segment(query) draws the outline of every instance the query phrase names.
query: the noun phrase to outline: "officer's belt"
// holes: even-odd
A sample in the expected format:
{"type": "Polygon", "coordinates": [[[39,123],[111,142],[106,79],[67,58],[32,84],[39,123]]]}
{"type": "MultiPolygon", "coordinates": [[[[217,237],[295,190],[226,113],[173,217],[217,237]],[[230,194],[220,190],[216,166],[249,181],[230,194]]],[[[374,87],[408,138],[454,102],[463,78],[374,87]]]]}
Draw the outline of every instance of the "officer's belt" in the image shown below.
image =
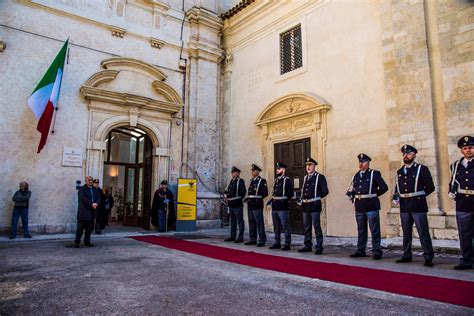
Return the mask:
{"type": "Polygon", "coordinates": [[[289,198],[286,196],[277,196],[279,197],[273,196],[273,200],[286,200],[289,198]]]}
{"type": "Polygon", "coordinates": [[[302,202],[305,203],[310,203],[321,200],[321,197],[314,197],[316,198],[308,199],[303,199],[302,202]]]}
{"type": "Polygon", "coordinates": [[[418,192],[406,193],[401,193],[398,195],[402,198],[407,198],[419,196],[424,196],[426,195],[425,191],[416,191],[418,192]]]}
{"type": "Polygon", "coordinates": [[[243,198],[239,196],[235,197],[229,198],[226,200],[231,201],[241,199],[243,198]]]}
{"type": "Polygon", "coordinates": [[[470,195],[474,195],[474,190],[468,190],[462,189],[458,189],[458,193],[470,195]]]}
{"type": "Polygon", "coordinates": [[[375,194],[370,194],[358,195],[353,196],[357,199],[361,199],[372,198],[377,197],[377,194],[373,193],[375,194]]]}
{"type": "Polygon", "coordinates": [[[248,195],[248,198],[260,199],[264,198],[262,196],[258,195],[248,195]]]}

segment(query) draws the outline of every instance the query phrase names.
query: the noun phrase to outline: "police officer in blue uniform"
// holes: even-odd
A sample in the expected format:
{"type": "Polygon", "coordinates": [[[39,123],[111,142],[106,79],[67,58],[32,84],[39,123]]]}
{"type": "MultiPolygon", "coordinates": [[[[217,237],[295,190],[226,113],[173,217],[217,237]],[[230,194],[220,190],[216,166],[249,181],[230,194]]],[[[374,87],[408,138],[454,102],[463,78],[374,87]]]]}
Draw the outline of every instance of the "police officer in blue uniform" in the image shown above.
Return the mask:
{"type": "Polygon", "coordinates": [[[275,237],[275,242],[269,249],[280,249],[284,251],[291,249],[291,230],[289,222],[289,200],[293,197],[294,193],[293,185],[291,179],[285,175],[287,165],[277,161],[276,166],[276,176],[273,187],[272,197],[268,202],[272,208],[272,215],[275,237]],[[283,228],[285,239],[285,245],[281,248],[281,232],[283,228]]]}
{"type": "Polygon", "coordinates": [[[460,247],[462,256],[458,265],[453,268],[457,270],[465,270],[473,268],[474,260],[473,242],[474,236],[474,136],[465,136],[458,140],[458,146],[461,150],[462,158],[451,165],[451,179],[449,189],[449,197],[456,200],[456,217],[459,235],[460,247]]]}
{"type": "Polygon", "coordinates": [[[429,231],[428,220],[427,216],[428,208],[426,197],[436,190],[428,167],[415,162],[417,151],[412,145],[404,145],[401,149],[403,156],[404,166],[397,171],[396,178],[396,186],[393,198],[394,202],[400,204],[400,213],[403,235],[403,257],[395,261],[398,263],[412,262],[412,234],[413,225],[414,223],[419,235],[425,261],[424,266],[433,267],[432,261],[434,256],[431,238],[429,231]]]}
{"type": "Polygon", "coordinates": [[[382,177],[380,172],[370,168],[371,158],[365,154],[362,153],[358,155],[359,165],[359,171],[353,176],[352,181],[346,194],[355,205],[356,220],[358,232],[357,251],[349,256],[354,258],[361,257],[366,257],[366,248],[368,237],[367,222],[369,223],[372,239],[372,251],[374,260],[380,260],[382,257],[381,241],[380,218],[379,214],[380,208],[380,202],[378,197],[388,191],[388,186],[382,177]]]}
{"type": "Polygon", "coordinates": [[[266,236],[264,223],[263,210],[264,206],[263,199],[268,196],[268,189],[266,180],[260,176],[261,168],[252,163],[251,167],[252,177],[247,193],[248,195],[245,200],[247,203],[249,227],[249,241],[244,245],[257,245],[257,247],[261,247],[265,246],[266,240],[266,236]],[[258,234],[258,244],[257,241],[257,232],[258,234]]]}
{"type": "Polygon", "coordinates": [[[313,158],[306,158],[306,170],[307,174],[304,178],[300,198],[300,203],[303,213],[304,235],[304,247],[298,250],[298,252],[312,252],[312,229],[315,228],[316,239],[315,254],[320,255],[323,251],[323,233],[321,227],[320,216],[322,209],[321,199],[327,196],[329,192],[325,176],[315,171],[317,163],[313,158]]]}
{"type": "Polygon", "coordinates": [[[241,171],[237,167],[233,166],[231,170],[232,178],[229,184],[225,190],[226,198],[229,209],[230,215],[231,229],[229,238],[225,239],[225,241],[233,241],[236,243],[242,243],[244,235],[243,203],[243,199],[246,194],[246,189],[244,180],[240,178],[241,171]],[[239,233],[237,237],[237,224],[239,228],[239,233]]]}

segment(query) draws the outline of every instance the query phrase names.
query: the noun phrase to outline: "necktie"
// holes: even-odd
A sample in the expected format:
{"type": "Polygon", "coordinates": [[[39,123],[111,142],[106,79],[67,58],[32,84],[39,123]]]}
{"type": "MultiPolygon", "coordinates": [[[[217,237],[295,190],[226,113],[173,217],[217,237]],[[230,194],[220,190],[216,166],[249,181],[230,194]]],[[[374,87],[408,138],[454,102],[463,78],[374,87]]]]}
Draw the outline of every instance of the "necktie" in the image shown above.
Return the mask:
{"type": "Polygon", "coordinates": [[[92,203],[94,203],[93,190],[91,186],[90,191],[91,195],[91,199],[92,203]]]}

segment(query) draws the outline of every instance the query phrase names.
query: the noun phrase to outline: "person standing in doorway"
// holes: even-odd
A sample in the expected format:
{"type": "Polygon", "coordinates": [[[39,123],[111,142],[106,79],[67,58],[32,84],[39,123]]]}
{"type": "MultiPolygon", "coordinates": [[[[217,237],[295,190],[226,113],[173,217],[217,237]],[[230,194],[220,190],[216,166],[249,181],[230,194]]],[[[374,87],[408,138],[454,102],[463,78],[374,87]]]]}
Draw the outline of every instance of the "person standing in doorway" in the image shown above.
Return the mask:
{"type": "Polygon", "coordinates": [[[12,199],[15,202],[13,210],[11,226],[11,230],[10,239],[16,238],[17,234],[17,228],[19,219],[21,216],[23,234],[24,238],[32,238],[29,232],[28,221],[29,204],[29,200],[31,197],[31,191],[29,191],[29,187],[27,182],[21,182],[19,185],[19,190],[15,192],[15,193],[12,199]]]}
{"type": "Polygon", "coordinates": [[[300,200],[303,214],[304,234],[304,247],[298,250],[300,252],[312,252],[312,230],[314,226],[316,238],[315,254],[320,255],[323,251],[323,234],[321,226],[321,218],[322,204],[321,199],[327,196],[329,192],[326,179],[324,175],[320,174],[315,170],[317,163],[313,158],[306,158],[306,170],[307,174],[304,178],[303,183],[300,200]]]}
{"type": "Polygon", "coordinates": [[[380,202],[378,197],[388,191],[388,187],[381,175],[380,171],[370,169],[371,158],[365,154],[362,153],[358,155],[359,165],[359,171],[353,176],[351,186],[352,190],[348,190],[347,195],[355,205],[355,214],[358,233],[357,251],[349,256],[353,258],[366,257],[366,249],[368,237],[367,222],[370,228],[372,239],[372,251],[374,260],[379,260],[382,258],[380,220],[380,202]]]}
{"type": "Polygon", "coordinates": [[[242,243],[244,240],[244,230],[243,207],[243,199],[246,194],[245,182],[240,177],[241,170],[234,166],[233,166],[231,170],[232,179],[231,179],[229,184],[225,190],[226,198],[228,204],[230,215],[230,225],[231,227],[230,236],[224,240],[226,241],[233,241],[236,243],[242,243]],[[238,236],[237,233],[237,225],[239,229],[238,236]]]}
{"type": "Polygon", "coordinates": [[[396,204],[400,204],[400,213],[403,236],[403,257],[395,261],[398,263],[412,262],[412,238],[413,224],[415,224],[417,230],[420,238],[420,242],[423,249],[424,265],[432,268],[434,255],[427,217],[428,206],[426,197],[433,192],[435,188],[431,174],[428,167],[415,162],[417,152],[416,148],[410,145],[404,145],[401,149],[403,157],[404,166],[397,171],[396,178],[396,190],[393,198],[396,204]]]}
{"type": "Polygon", "coordinates": [[[268,189],[266,180],[260,176],[261,168],[254,164],[251,167],[252,176],[248,190],[248,195],[246,199],[248,209],[249,231],[249,241],[244,245],[257,245],[257,247],[264,247],[266,242],[266,237],[263,213],[264,204],[263,199],[268,196],[268,189]],[[258,234],[258,244],[257,241],[257,232],[258,234]]]}
{"type": "Polygon", "coordinates": [[[458,140],[458,146],[461,150],[462,158],[451,165],[451,178],[449,190],[449,196],[456,201],[456,217],[459,235],[460,248],[462,256],[458,265],[453,268],[457,270],[463,270],[472,269],[474,264],[474,251],[473,247],[474,235],[474,136],[465,136],[458,140]]]}
{"type": "Polygon", "coordinates": [[[168,188],[168,180],[163,180],[160,185],[160,188],[155,192],[152,204],[152,224],[158,227],[158,232],[165,232],[167,229],[167,213],[169,213],[171,207],[174,207],[174,197],[172,193],[168,188]]]}
{"type": "Polygon", "coordinates": [[[110,192],[110,188],[106,187],[104,189],[104,197],[105,217],[105,226],[108,226],[108,222],[111,214],[111,211],[114,205],[114,199],[110,192]]]}
{"type": "Polygon", "coordinates": [[[280,162],[276,162],[276,176],[273,187],[272,198],[266,203],[271,204],[272,210],[272,217],[275,236],[275,242],[269,249],[279,249],[286,251],[291,249],[291,230],[289,222],[289,200],[293,198],[294,192],[293,185],[291,179],[285,175],[287,166],[280,162]],[[281,248],[281,231],[283,230],[285,238],[285,245],[281,248]]]}
{"type": "Polygon", "coordinates": [[[96,210],[101,202],[99,193],[98,193],[97,189],[93,187],[93,179],[91,176],[87,176],[85,180],[86,184],[78,188],[78,200],[77,225],[76,236],[74,246],[75,248],[79,248],[80,242],[84,232],[84,245],[90,247],[94,246],[91,242],[91,235],[94,223],[94,217],[96,210]]]}
{"type": "Polygon", "coordinates": [[[100,183],[99,179],[94,179],[93,182],[93,186],[97,191],[100,197],[100,202],[96,210],[95,211],[95,223],[94,227],[96,235],[97,234],[101,234],[103,229],[105,229],[105,196],[102,190],[99,185],[100,183]]]}

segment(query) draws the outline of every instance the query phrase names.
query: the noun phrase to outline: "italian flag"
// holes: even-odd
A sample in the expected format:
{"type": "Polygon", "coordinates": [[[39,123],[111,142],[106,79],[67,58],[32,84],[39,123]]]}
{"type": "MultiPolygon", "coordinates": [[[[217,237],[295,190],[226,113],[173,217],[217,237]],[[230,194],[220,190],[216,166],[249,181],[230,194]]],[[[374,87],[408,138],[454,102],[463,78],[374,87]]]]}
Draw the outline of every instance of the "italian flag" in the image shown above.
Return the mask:
{"type": "Polygon", "coordinates": [[[58,102],[65,61],[67,52],[68,40],[67,40],[41,80],[40,82],[31,95],[28,100],[28,104],[38,120],[37,129],[41,134],[40,142],[38,146],[37,153],[39,153],[45,145],[49,132],[54,111],[58,104],[58,102]]]}

